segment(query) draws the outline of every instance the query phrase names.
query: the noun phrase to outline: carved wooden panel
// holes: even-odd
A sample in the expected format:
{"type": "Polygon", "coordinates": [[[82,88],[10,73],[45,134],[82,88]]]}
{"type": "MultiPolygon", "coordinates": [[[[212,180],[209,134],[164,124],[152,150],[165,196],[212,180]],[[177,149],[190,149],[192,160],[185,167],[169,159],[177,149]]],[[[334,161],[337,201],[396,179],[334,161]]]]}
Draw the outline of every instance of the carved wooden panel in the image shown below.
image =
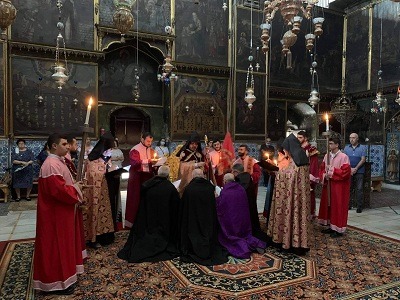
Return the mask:
{"type": "Polygon", "coordinates": [[[171,130],[173,139],[187,139],[192,131],[197,131],[202,137],[206,134],[214,138],[221,138],[225,135],[226,121],[226,105],[227,79],[214,79],[198,77],[181,76],[179,80],[175,83],[175,96],[173,105],[172,120],[172,126],[171,130]]]}

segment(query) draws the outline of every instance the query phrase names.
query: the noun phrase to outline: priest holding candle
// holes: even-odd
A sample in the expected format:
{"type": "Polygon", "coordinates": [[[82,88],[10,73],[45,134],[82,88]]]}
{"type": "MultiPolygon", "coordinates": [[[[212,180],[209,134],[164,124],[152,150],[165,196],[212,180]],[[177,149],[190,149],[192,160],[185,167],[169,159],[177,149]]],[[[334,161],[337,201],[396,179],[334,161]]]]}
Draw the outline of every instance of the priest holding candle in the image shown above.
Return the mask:
{"type": "Polygon", "coordinates": [[[132,148],[129,153],[130,163],[129,178],[128,182],[126,207],[125,218],[125,227],[131,228],[134,222],[139,207],[140,199],[140,193],[141,185],[146,181],[152,178],[155,174],[155,170],[154,165],[158,162],[157,155],[154,149],[151,148],[153,137],[150,132],[144,132],[141,137],[141,142],[132,148]]]}

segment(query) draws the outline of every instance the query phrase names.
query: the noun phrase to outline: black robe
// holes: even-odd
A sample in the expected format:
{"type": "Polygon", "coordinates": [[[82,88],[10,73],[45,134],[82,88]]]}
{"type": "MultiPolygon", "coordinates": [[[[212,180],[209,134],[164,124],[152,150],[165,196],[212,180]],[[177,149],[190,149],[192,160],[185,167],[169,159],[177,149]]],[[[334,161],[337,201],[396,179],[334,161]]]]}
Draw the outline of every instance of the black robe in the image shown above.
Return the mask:
{"type": "Polygon", "coordinates": [[[129,262],[154,262],[173,259],[179,255],[178,245],[179,223],[179,195],[175,187],[167,178],[156,176],[142,184],[141,199],[137,216],[126,243],[122,250],[118,253],[118,257],[129,262]]]}
{"type": "Polygon", "coordinates": [[[267,236],[261,229],[258,215],[257,202],[257,196],[251,176],[248,172],[244,172],[239,174],[235,177],[235,181],[239,183],[246,191],[249,206],[250,218],[252,226],[252,234],[259,239],[266,242],[267,236]]]}
{"type": "Polygon", "coordinates": [[[218,234],[219,224],[217,218],[216,207],[216,203],[214,191],[214,187],[210,182],[203,178],[194,178],[186,187],[182,197],[181,218],[181,238],[180,243],[181,257],[181,261],[186,262],[193,262],[208,266],[222,264],[228,261],[228,253],[226,249],[221,246],[218,240],[218,234]]]}

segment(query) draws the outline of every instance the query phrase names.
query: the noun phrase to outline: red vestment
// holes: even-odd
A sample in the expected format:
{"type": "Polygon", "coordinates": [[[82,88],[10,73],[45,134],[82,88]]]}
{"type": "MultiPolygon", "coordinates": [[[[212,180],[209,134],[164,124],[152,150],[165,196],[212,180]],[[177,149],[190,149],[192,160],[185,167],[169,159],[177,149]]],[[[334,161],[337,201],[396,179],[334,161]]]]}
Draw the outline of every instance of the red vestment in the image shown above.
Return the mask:
{"type": "Polygon", "coordinates": [[[141,142],[131,149],[129,154],[131,167],[130,166],[127,192],[127,196],[125,218],[125,227],[131,228],[134,222],[139,207],[140,199],[140,193],[141,185],[146,181],[154,176],[154,169],[151,163],[151,159],[155,157],[154,154],[156,153],[154,149],[144,146],[141,142]]]}
{"type": "Polygon", "coordinates": [[[77,274],[84,273],[83,260],[86,256],[86,250],[82,249],[82,229],[79,221],[77,204],[79,204],[82,197],[80,190],[73,185],[73,180],[69,170],[62,159],[54,154],[50,154],[43,164],[40,171],[38,183],[37,220],[35,245],[33,275],[33,288],[45,291],[64,290],[77,281],[77,274]]]}
{"type": "Polygon", "coordinates": [[[346,229],[348,217],[348,211],[350,196],[350,188],[351,168],[349,159],[347,155],[339,151],[333,156],[331,152],[330,163],[331,167],[327,172],[326,167],[326,155],[320,167],[320,176],[321,182],[324,177],[325,173],[327,173],[329,177],[330,187],[330,204],[329,206],[328,199],[327,187],[328,181],[324,179],[318,219],[318,223],[325,225],[330,224],[330,228],[342,234],[346,229]]]}
{"type": "Polygon", "coordinates": [[[244,172],[246,172],[250,174],[254,185],[255,193],[255,197],[257,197],[258,193],[258,188],[259,180],[261,176],[261,169],[257,162],[254,158],[250,156],[246,156],[244,159],[240,157],[235,161],[234,160],[233,165],[238,164],[242,164],[244,168],[244,172]]]}

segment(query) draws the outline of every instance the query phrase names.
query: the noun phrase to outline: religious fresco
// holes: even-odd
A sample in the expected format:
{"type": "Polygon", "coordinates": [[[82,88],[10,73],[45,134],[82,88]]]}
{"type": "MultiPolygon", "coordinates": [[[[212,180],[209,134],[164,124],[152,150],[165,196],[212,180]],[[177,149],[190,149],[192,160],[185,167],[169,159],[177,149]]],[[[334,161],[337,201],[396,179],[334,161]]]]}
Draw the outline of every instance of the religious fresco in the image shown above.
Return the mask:
{"type": "Polygon", "coordinates": [[[235,128],[235,134],[264,134],[265,130],[265,100],[264,91],[265,87],[264,76],[254,75],[255,91],[256,100],[253,104],[251,111],[248,107],[244,99],[245,95],[246,85],[246,73],[237,73],[236,84],[236,110],[235,117],[236,115],[235,128]]]}
{"type": "Polygon", "coordinates": [[[176,55],[176,60],[180,62],[185,62],[193,64],[215,65],[220,66],[227,66],[228,62],[228,12],[224,12],[222,8],[222,2],[211,0],[200,1],[196,6],[192,0],[181,0],[176,3],[176,20],[175,29],[177,38],[175,43],[176,55]]]}
{"type": "Polygon", "coordinates": [[[174,85],[174,95],[172,117],[172,123],[171,134],[173,139],[179,139],[186,140],[190,135],[192,131],[197,131],[202,137],[206,134],[213,138],[224,138],[226,127],[227,103],[227,92],[228,80],[207,77],[198,77],[181,75],[178,81],[174,85]]]}
{"type": "Polygon", "coordinates": [[[375,89],[376,87],[378,76],[378,71],[380,67],[380,59],[381,61],[382,79],[384,85],[396,84],[397,86],[400,76],[400,25],[398,11],[399,4],[389,1],[378,3],[373,7],[372,42],[372,57],[371,88],[375,89]],[[382,22],[382,33],[381,30],[381,20],[382,22]],[[380,58],[380,49],[382,53],[380,58]]]}
{"type": "MultiPolygon", "coordinates": [[[[82,134],[80,127],[84,124],[89,97],[96,99],[96,84],[97,66],[88,64],[77,64],[69,63],[68,68],[70,72],[70,78],[66,85],[60,91],[51,76],[53,73],[53,62],[46,60],[39,60],[17,57],[11,58],[12,90],[12,109],[13,131],[15,136],[21,135],[26,136],[47,136],[52,132],[69,132],[78,135],[82,134]],[[39,96],[43,97],[42,101],[39,96]]],[[[96,110],[94,104],[90,117],[90,126],[95,128],[96,120],[96,110]]]]}
{"type": "Polygon", "coordinates": [[[268,108],[267,131],[268,137],[270,137],[273,141],[277,141],[281,138],[285,136],[286,132],[286,101],[278,101],[270,100],[268,103],[268,108]]]}
{"type": "Polygon", "coordinates": [[[262,47],[261,38],[261,32],[260,25],[263,21],[263,15],[262,11],[242,7],[238,7],[237,12],[238,17],[237,19],[236,38],[237,42],[236,55],[236,68],[242,70],[247,70],[250,64],[249,55],[253,56],[252,64],[255,71],[265,72],[265,55],[261,49],[262,47]],[[252,49],[250,46],[251,29],[252,27],[252,49]],[[258,62],[259,67],[258,71],[255,67],[258,62]],[[253,22],[251,27],[251,13],[253,22]]]}
{"type": "MultiPolygon", "coordinates": [[[[55,1],[51,0],[18,0],[12,1],[18,12],[15,20],[11,27],[12,36],[12,40],[17,41],[33,43],[55,45],[58,32],[57,25],[59,12],[55,1]]],[[[64,25],[63,35],[67,48],[76,48],[90,50],[94,50],[94,7],[93,0],[63,0],[62,15],[62,21],[64,25]]]]}
{"type": "Polygon", "coordinates": [[[4,81],[5,73],[5,63],[3,57],[4,44],[0,42],[0,136],[4,136],[5,134],[5,124],[4,103],[4,89],[5,79],[4,81]]]}
{"type": "Polygon", "coordinates": [[[368,9],[352,12],[348,17],[347,30],[347,40],[346,63],[346,88],[349,93],[367,90],[368,76],[368,58],[369,28],[369,14],[368,9]]]}
{"type": "MultiPolygon", "coordinates": [[[[326,11],[324,13],[325,22],[323,24],[324,33],[320,37],[316,39],[312,52],[308,51],[305,46],[305,34],[309,33],[310,20],[303,19],[301,31],[297,36],[297,42],[290,48],[292,53],[292,68],[287,69],[287,59],[282,53],[282,46],[280,42],[284,33],[288,30],[284,25],[283,20],[278,13],[272,21],[270,58],[271,86],[287,87],[297,89],[310,89],[311,83],[311,77],[310,70],[311,64],[314,59],[314,50],[316,53],[317,70],[319,78],[319,83],[320,91],[328,91],[339,92],[341,85],[342,48],[343,28],[343,17],[326,11]]],[[[258,38],[262,35],[259,33],[258,38]]]]}
{"type": "Polygon", "coordinates": [[[137,67],[137,54],[136,49],[132,46],[128,46],[117,49],[108,53],[105,61],[99,63],[99,101],[121,103],[132,103],[150,105],[163,105],[163,84],[157,80],[157,74],[159,62],[154,59],[154,55],[146,48],[140,49],[139,54],[139,67],[137,67]],[[138,69],[139,81],[140,97],[138,101],[134,103],[134,97],[133,93],[136,82],[135,69],[138,69]]]}
{"type": "MultiPolygon", "coordinates": [[[[170,8],[170,0],[139,0],[139,2],[133,0],[132,10],[131,11],[134,17],[134,24],[131,30],[136,31],[137,25],[139,30],[138,31],[161,34],[165,34],[164,26],[171,25],[170,8]],[[136,13],[138,9],[139,14],[136,13]]],[[[100,16],[100,26],[114,27],[113,20],[113,15],[116,9],[114,2],[118,2],[113,0],[99,0],[100,16]]]]}
{"type": "MultiPolygon", "coordinates": [[[[344,19],[342,15],[338,15],[324,10],[324,16],[325,20],[323,24],[323,33],[320,37],[316,39],[316,50],[318,67],[317,67],[319,86],[322,93],[325,91],[330,92],[340,92],[342,83],[342,74],[343,28],[344,19]]],[[[310,67],[310,59],[308,62],[308,67],[310,67]]],[[[311,80],[306,83],[310,84],[311,80]]],[[[303,75],[306,76],[306,71],[303,75]]],[[[307,85],[304,86],[306,89],[307,85]]]]}

